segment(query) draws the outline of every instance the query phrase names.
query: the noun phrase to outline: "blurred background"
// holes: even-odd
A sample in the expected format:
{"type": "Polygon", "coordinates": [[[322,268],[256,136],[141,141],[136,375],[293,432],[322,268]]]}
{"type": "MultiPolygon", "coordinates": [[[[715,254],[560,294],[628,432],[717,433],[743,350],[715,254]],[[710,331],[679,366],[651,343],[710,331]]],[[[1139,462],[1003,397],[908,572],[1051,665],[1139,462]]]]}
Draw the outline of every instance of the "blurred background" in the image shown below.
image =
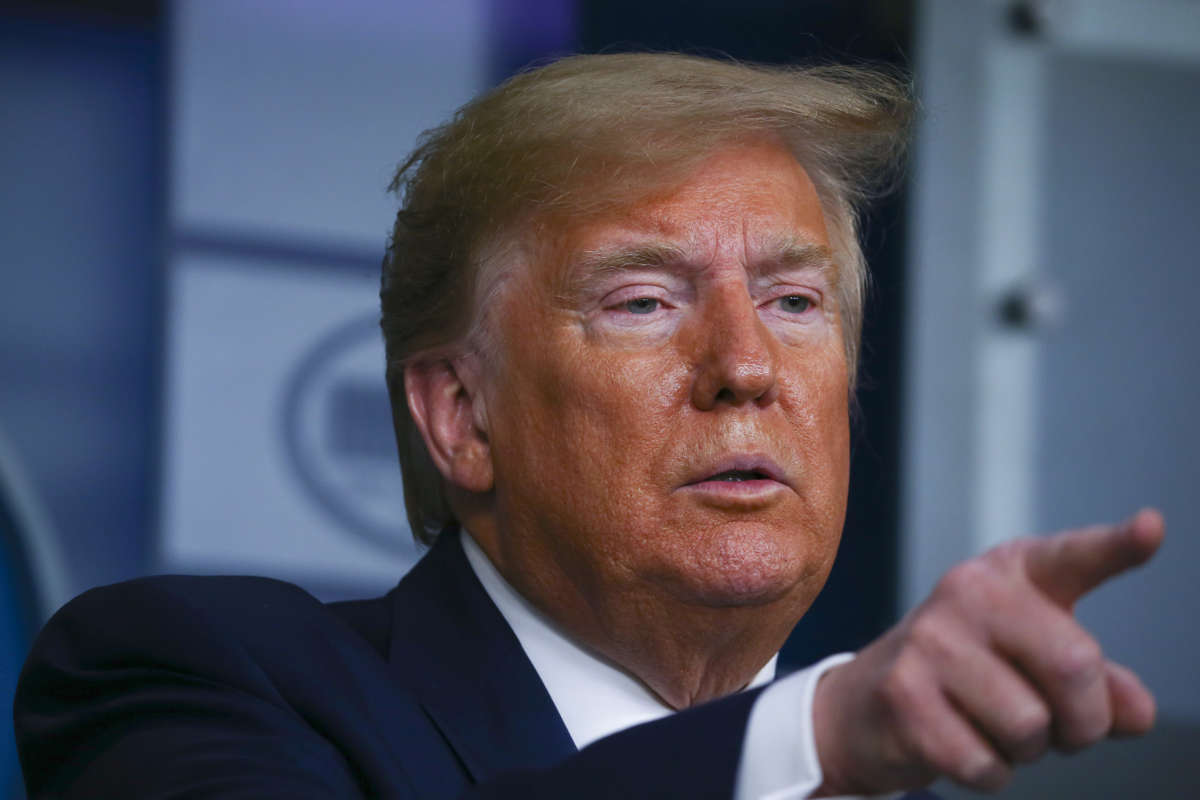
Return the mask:
{"type": "MultiPolygon", "coordinates": [[[[395,204],[384,188],[418,135],[476,93],[533,61],[580,50],[677,49],[771,62],[872,60],[911,71],[923,109],[904,188],[872,209],[866,235],[873,272],[847,534],[831,582],[782,656],[791,667],[868,642],[921,599],[949,566],[1011,536],[1124,517],[1147,504],[1166,512],[1170,536],[1158,560],[1087,598],[1078,611],[1112,656],[1134,667],[1159,696],[1161,725],[1148,737],[1049,760],[1024,772],[1003,797],[1195,797],[1200,752],[1199,497],[1200,405],[1200,224],[1200,3],[1190,0],[679,0],[247,0],[4,3],[0,19],[0,689],[8,700],[34,631],[65,599],[94,586],[158,571],[260,573],[296,582],[325,600],[384,593],[418,556],[404,518],[376,324],[379,262],[395,204]]],[[[22,796],[10,728],[0,725],[0,795],[22,796]]]]}

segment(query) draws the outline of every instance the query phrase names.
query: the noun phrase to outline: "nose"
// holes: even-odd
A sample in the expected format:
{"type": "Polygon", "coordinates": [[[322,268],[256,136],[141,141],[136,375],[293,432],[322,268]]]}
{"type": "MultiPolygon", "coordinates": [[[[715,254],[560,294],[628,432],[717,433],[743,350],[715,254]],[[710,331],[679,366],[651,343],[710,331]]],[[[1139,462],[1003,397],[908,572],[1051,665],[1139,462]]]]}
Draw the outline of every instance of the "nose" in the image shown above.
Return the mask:
{"type": "Polygon", "coordinates": [[[776,342],[774,336],[761,319],[744,285],[725,287],[706,303],[704,311],[697,320],[696,371],[692,391],[692,403],[701,411],[710,411],[721,405],[740,406],[751,403],[761,406],[771,405],[778,395],[776,342]]]}

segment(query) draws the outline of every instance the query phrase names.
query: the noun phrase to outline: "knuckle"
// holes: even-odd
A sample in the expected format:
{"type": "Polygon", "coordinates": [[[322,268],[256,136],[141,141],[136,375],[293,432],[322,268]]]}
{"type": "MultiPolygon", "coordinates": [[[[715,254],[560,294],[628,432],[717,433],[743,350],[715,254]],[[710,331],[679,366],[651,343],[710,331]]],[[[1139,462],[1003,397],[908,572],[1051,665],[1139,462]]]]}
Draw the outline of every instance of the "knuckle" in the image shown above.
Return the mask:
{"type": "Polygon", "coordinates": [[[947,591],[955,594],[973,589],[987,568],[980,559],[972,559],[954,566],[942,578],[940,586],[947,591]]]}
{"type": "Polygon", "coordinates": [[[915,663],[915,659],[900,657],[892,665],[880,683],[878,689],[885,707],[893,710],[896,715],[903,716],[906,709],[916,708],[921,704],[924,691],[924,682],[922,671],[915,663]]]}
{"type": "Polygon", "coordinates": [[[1051,723],[1051,715],[1047,707],[1040,703],[1029,703],[1020,710],[1015,716],[1012,728],[1014,737],[1018,740],[1026,740],[1040,736],[1047,732],[1051,723]]]}
{"type": "Polygon", "coordinates": [[[1059,649],[1051,665],[1054,677],[1068,687],[1077,687],[1089,685],[1099,679],[1103,672],[1103,653],[1097,641],[1082,631],[1079,636],[1059,649]]]}
{"type": "Polygon", "coordinates": [[[1040,703],[1030,703],[1015,714],[1006,736],[1008,743],[1007,750],[1016,761],[1027,762],[1035,760],[1045,753],[1049,745],[1050,728],[1052,720],[1048,708],[1040,703]]]}
{"type": "Polygon", "coordinates": [[[1012,769],[1002,761],[994,757],[986,760],[981,760],[970,765],[966,774],[966,779],[970,785],[983,791],[990,792],[998,791],[1006,786],[1010,782],[1012,775],[1012,769]]]}
{"type": "Polygon", "coordinates": [[[973,604],[977,601],[986,601],[986,596],[995,580],[995,575],[991,566],[983,558],[976,558],[957,565],[948,571],[940,580],[935,590],[935,595],[939,600],[956,604],[964,603],[973,604]]]}
{"type": "Polygon", "coordinates": [[[1011,769],[1005,762],[981,746],[958,754],[942,765],[942,772],[960,783],[973,789],[985,791],[996,791],[1004,787],[1011,778],[1011,769]]]}
{"type": "Polygon", "coordinates": [[[1060,749],[1069,752],[1078,751],[1098,742],[1106,737],[1111,727],[1111,715],[1106,705],[1098,705],[1082,713],[1076,714],[1073,719],[1065,720],[1060,729],[1058,739],[1060,749]]]}
{"type": "Polygon", "coordinates": [[[946,620],[936,613],[927,612],[918,615],[912,622],[909,632],[910,643],[918,650],[938,662],[942,662],[950,658],[954,651],[955,638],[951,627],[946,620]]]}
{"type": "Polygon", "coordinates": [[[984,559],[1001,569],[1018,568],[1023,564],[1026,553],[1032,544],[1036,540],[1030,537],[1021,537],[1006,541],[990,549],[983,555],[984,559]]]}

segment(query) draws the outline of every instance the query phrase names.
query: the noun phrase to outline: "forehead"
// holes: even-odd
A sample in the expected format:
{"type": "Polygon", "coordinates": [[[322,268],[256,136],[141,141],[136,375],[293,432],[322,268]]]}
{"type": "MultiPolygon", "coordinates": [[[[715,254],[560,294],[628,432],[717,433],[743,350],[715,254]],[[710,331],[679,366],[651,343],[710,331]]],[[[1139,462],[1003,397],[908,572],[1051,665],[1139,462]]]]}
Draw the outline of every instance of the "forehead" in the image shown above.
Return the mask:
{"type": "Polygon", "coordinates": [[[726,257],[739,260],[749,269],[757,264],[806,260],[832,262],[823,211],[813,182],[789,151],[770,140],[723,148],[706,157],[682,180],[600,214],[544,227],[541,232],[542,258],[535,259],[536,279],[566,288],[580,277],[580,270],[607,269],[627,256],[652,261],[642,266],[660,266],[662,262],[687,263],[699,267],[726,257]]]}

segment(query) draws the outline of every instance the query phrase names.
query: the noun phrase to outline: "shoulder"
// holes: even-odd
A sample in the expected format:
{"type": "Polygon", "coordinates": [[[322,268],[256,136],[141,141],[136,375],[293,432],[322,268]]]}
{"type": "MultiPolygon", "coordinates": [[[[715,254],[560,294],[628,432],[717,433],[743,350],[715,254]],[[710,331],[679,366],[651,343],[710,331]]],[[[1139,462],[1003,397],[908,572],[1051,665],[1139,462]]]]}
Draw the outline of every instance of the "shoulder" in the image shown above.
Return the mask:
{"type": "Polygon", "coordinates": [[[302,684],[314,662],[335,658],[344,663],[384,662],[390,604],[386,598],[326,605],[294,584],[268,578],[233,576],[154,576],[93,589],[72,600],[51,618],[35,641],[22,676],[22,689],[39,674],[59,675],[66,666],[73,672],[142,663],[257,690],[260,684],[278,684],[278,676],[288,674],[302,684]]]}
{"type": "Polygon", "coordinates": [[[381,653],[341,613],[293,585],[265,578],[169,576],[141,579],[88,591],[68,604],[49,621],[33,645],[21,676],[14,704],[18,746],[31,796],[123,796],[146,796],[198,786],[218,775],[243,787],[296,787],[281,793],[296,797],[323,796],[314,787],[338,787],[335,797],[362,780],[375,787],[402,787],[407,781],[389,754],[393,726],[419,727],[421,721],[404,687],[395,682],[381,653]]]}
{"type": "Polygon", "coordinates": [[[230,610],[245,612],[248,619],[257,618],[279,605],[316,608],[322,605],[318,600],[296,585],[271,578],[244,576],[161,575],[136,579],[88,590],[65,605],[50,621],[55,625],[59,619],[96,613],[126,613],[149,612],[166,605],[175,610],[187,608],[201,614],[217,614],[230,610]]]}

